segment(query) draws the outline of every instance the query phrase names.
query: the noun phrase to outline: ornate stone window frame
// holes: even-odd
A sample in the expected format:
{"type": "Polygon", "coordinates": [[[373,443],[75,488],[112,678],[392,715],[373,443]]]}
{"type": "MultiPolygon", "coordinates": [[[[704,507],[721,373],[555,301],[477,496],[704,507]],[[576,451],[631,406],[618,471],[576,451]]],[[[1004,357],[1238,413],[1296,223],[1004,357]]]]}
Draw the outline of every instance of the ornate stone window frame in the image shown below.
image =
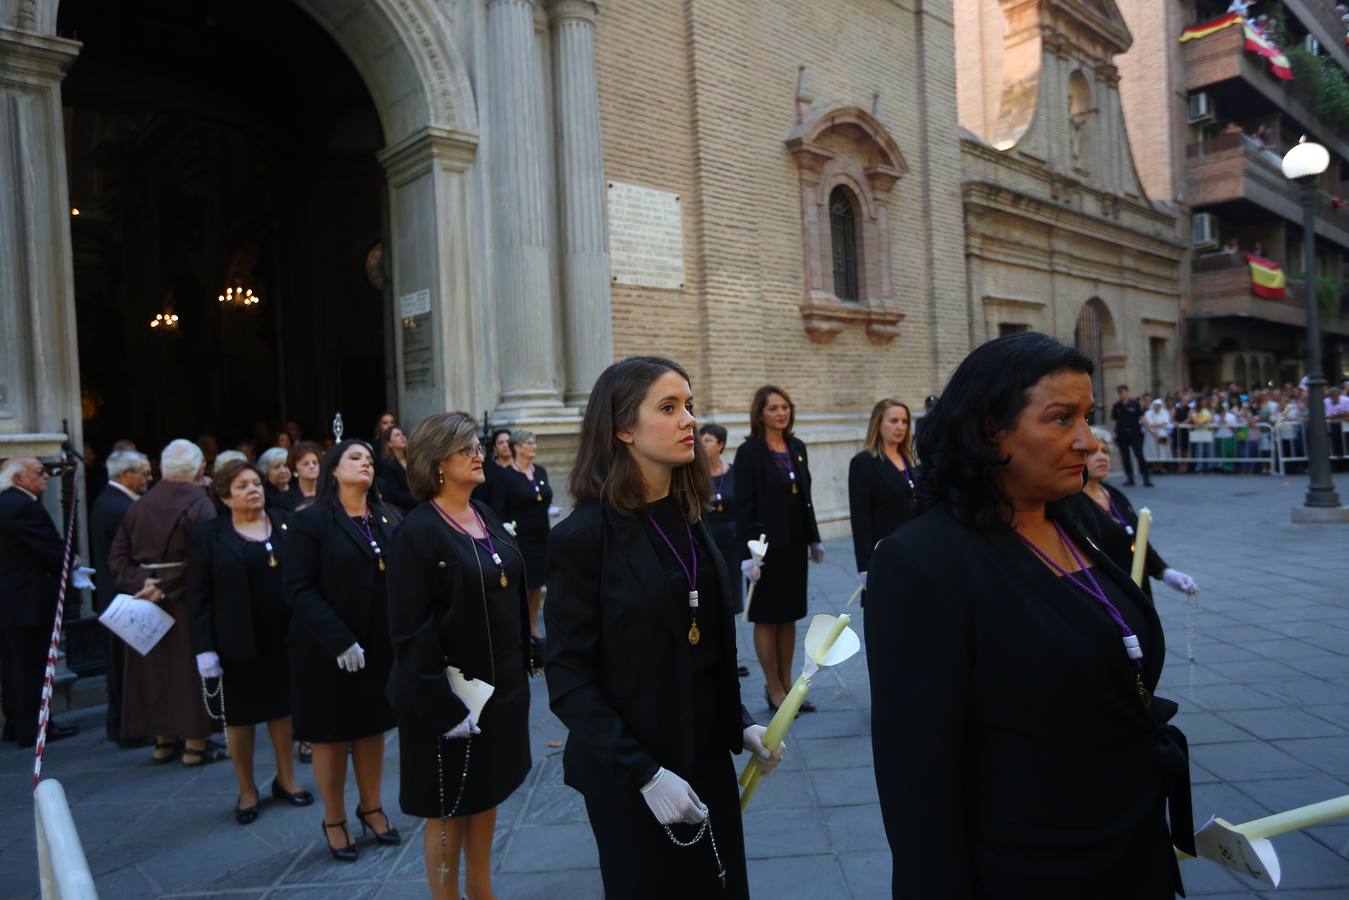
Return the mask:
{"type": "Polygon", "coordinates": [[[804,292],[800,307],[804,329],[812,341],[828,342],[853,323],[864,324],[870,340],[887,344],[900,334],[899,324],[905,316],[893,295],[888,209],[892,187],[910,170],[894,140],[873,115],[858,107],[837,105],[815,111],[791,132],[785,143],[797,166],[801,197],[804,292]],[[835,186],[847,186],[860,206],[857,220],[859,244],[858,301],[841,300],[834,291],[829,199],[835,186]]]}

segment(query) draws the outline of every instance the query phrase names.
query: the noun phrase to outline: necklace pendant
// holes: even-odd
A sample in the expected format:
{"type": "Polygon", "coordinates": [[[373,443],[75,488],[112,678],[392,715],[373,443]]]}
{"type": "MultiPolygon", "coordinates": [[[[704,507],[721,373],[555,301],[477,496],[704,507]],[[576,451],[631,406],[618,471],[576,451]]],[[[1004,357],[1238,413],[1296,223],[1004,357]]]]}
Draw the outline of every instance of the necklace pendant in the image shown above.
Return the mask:
{"type": "Polygon", "coordinates": [[[386,571],[386,566],[384,561],[381,556],[378,560],[378,569],[382,572],[386,571]]]}
{"type": "Polygon", "coordinates": [[[503,569],[500,574],[499,582],[501,587],[504,588],[508,587],[509,583],[509,579],[503,569]]]}
{"type": "Polygon", "coordinates": [[[536,493],[536,501],[541,503],[543,499],[541,493],[536,493]]]}
{"type": "Polygon", "coordinates": [[[700,643],[701,637],[700,631],[696,622],[696,620],[691,626],[688,632],[688,641],[691,646],[696,646],[700,643]]]}
{"type": "Polygon", "coordinates": [[[797,485],[793,479],[791,487],[792,494],[797,494],[799,493],[797,485]]]}
{"type": "Polygon", "coordinates": [[[269,552],[268,565],[271,568],[275,568],[278,566],[278,562],[274,555],[269,552]]]}
{"type": "Polygon", "coordinates": [[[1135,678],[1136,687],[1141,701],[1145,707],[1150,707],[1151,696],[1141,680],[1141,675],[1136,673],[1135,678]]]}

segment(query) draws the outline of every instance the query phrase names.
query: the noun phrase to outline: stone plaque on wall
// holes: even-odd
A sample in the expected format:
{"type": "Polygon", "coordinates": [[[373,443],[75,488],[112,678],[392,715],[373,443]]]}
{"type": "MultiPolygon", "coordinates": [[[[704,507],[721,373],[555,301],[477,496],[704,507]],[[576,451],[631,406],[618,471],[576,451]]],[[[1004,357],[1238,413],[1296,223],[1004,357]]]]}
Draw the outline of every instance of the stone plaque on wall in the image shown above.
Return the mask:
{"type": "Polygon", "coordinates": [[[663,289],[678,289],[684,287],[681,203],[678,194],[612,181],[607,184],[610,269],[613,283],[663,289]]]}
{"type": "Polygon", "coordinates": [[[416,292],[399,297],[399,309],[402,328],[402,368],[405,390],[434,386],[434,354],[429,289],[416,292]]]}

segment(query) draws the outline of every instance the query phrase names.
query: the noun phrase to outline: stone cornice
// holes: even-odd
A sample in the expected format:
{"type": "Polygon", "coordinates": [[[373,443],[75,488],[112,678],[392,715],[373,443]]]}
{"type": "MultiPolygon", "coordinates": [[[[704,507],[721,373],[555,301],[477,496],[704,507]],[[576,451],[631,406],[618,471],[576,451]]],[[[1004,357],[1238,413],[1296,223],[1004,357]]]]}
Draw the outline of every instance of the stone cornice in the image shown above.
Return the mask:
{"type": "Polygon", "coordinates": [[[476,157],[478,142],[478,135],[434,126],[428,126],[377,153],[377,158],[387,173],[390,183],[395,186],[404,183],[426,169],[432,161],[439,160],[454,170],[465,170],[472,165],[476,157]]]}
{"type": "Polygon", "coordinates": [[[64,76],[65,72],[75,61],[82,47],[80,42],[13,29],[0,27],[0,78],[14,77],[23,81],[38,79],[60,81],[64,76]]]}

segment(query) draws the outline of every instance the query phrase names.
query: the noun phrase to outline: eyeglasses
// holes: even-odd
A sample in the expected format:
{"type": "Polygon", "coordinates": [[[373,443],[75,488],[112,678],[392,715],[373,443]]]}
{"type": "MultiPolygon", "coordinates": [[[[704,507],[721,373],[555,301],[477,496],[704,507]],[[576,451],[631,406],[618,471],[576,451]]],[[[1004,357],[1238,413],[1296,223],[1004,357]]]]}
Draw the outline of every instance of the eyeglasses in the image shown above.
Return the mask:
{"type": "Polygon", "coordinates": [[[479,443],[475,443],[465,447],[460,450],[468,460],[481,459],[485,459],[485,452],[483,446],[479,443]]]}

